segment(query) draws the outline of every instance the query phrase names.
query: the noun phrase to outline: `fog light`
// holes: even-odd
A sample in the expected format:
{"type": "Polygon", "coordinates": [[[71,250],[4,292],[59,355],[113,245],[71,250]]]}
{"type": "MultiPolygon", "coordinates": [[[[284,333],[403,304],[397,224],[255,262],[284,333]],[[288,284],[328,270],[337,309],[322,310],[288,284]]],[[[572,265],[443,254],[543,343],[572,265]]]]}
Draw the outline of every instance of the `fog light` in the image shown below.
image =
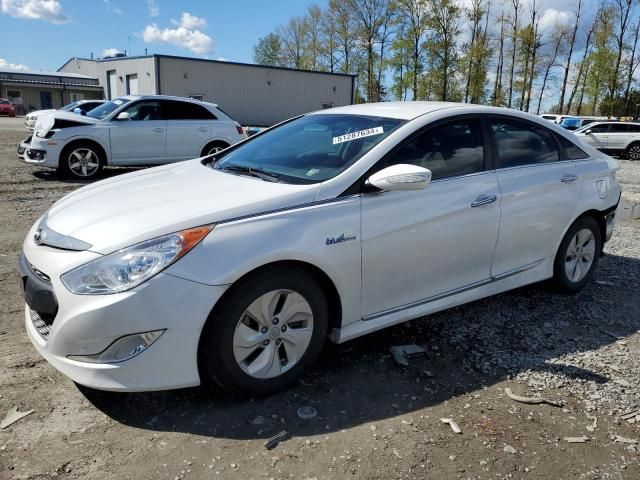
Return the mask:
{"type": "Polygon", "coordinates": [[[116,340],[103,351],[97,354],[83,355],[69,355],[68,358],[74,360],[91,363],[116,363],[125,361],[133,358],[141,353],[154,343],[166,330],[153,331],[129,335],[120,338],[116,340]]]}

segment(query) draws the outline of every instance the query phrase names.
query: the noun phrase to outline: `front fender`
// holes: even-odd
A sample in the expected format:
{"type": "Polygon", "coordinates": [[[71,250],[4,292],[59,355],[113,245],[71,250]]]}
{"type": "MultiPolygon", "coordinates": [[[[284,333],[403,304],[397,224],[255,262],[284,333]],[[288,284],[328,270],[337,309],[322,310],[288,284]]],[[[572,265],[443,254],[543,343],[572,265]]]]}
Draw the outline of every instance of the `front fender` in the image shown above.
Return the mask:
{"type": "Polygon", "coordinates": [[[299,261],[311,264],[323,271],[335,285],[342,303],[343,325],[360,319],[361,263],[360,230],[360,196],[353,196],[288,209],[219,223],[203,241],[181,260],[168,269],[167,273],[208,285],[228,285],[254,270],[268,264],[280,261],[299,261]]]}

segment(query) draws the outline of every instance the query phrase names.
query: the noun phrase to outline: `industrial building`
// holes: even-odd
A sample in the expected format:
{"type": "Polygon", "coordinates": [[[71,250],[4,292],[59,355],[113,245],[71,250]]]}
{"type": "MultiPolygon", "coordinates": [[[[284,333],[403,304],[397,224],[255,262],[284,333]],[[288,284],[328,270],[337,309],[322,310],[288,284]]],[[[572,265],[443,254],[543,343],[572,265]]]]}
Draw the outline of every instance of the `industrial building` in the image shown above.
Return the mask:
{"type": "Polygon", "coordinates": [[[294,116],[315,110],[353,104],[356,75],[319,72],[230,62],[164,55],[148,55],[97,59],[71,58],[58,71],[70,74],[77,74],[96,79],[104,88],[105,98],[109,99],[128,94],[158,94],[190,97],[218,104],[228,114],[243,125],[269,126],[294,116]]]}
{"type": "Polygon", "coordinates": [[[73,101],[85,99],[103,99],[103,89],[97,78],[76,73],[60,72],[34,72],[2,68],[0,72],[0,98],[6,98],[16,105],[16,114],[21,115],[34,110],[59,108],[73,101]]]}

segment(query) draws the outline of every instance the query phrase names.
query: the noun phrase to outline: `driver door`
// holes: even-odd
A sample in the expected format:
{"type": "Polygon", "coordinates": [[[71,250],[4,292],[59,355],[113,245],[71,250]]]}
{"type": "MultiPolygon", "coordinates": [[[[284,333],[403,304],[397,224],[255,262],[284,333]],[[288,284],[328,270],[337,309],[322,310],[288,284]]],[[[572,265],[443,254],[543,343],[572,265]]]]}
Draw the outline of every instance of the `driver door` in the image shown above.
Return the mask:
{"type": "Polygon", "coordinates": [[[429,127],[380,162],[386,162],[380,168],[395,164],[412,164],[431,169],[433,181],[423,190],[378,192],[362,195],[362,312],[365,319],[383,314],[387,311],[423,302],[472,287],[489,279],[499,226],[499,189],[495,172],[487,169],[488,150],[484,144],[483,129],[479,118],[467,117],[429,127]]]}
{"type": "Polygon", "coordinates": [[[160,101],[143,101],[134,103],[124,110],[130,117],[122,120],[112,119],[109,123],[111,154],[112,165],[147,165],[162,164],[166,162],[166,153],[167,123],[163,116],[160,101]]]}

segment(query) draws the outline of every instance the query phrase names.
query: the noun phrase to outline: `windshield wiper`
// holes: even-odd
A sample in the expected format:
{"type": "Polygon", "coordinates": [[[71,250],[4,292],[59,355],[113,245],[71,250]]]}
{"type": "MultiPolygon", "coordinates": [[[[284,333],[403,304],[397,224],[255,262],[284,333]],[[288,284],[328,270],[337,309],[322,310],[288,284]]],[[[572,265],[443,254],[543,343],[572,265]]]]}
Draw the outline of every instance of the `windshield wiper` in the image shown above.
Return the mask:
{"type": "Polygon", "coordinates": [[[226,171],[248,175],[267,181],[274,182],[278,182],[280,177],[279,175],[269,172],[267,172],[261,169],[257,169],[250,167],[238,165],[232,165],[225,167],[214,167],[217,169],[224,171],[226,171]]]}

